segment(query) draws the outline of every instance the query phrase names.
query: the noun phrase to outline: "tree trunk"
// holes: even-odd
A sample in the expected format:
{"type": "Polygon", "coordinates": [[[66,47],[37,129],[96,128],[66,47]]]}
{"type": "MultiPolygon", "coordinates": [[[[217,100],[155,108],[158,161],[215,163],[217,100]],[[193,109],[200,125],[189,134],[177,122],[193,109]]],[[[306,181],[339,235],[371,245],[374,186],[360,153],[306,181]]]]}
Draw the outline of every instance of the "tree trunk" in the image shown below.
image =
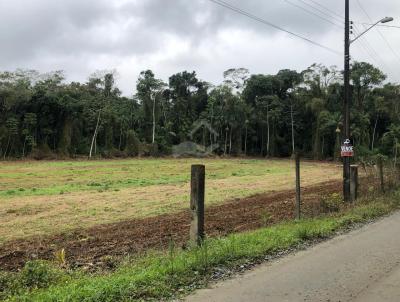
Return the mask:
{"type": "Polygon", "coordinates": [[[313,150],[313,156],[316,160],[320,159],[320,144],[321,146],[320,137],[319,125],[319,121],[318,119],[317,125],[315,131],[314,143],[313,150]]]}
{"type": "Polygon", "coordinates": [[[119,143],[119,150],[121,150],[122,140],[122,136],[123,130],[121,126],[120,130],[119,143]]]}
{"type": "Polygon", "coordinates": [[[23,157],[25,157],[25,153],[26,141],[26,137],[25,137],[23,145],[22,156],[23,157]]]}
{"type": "Polygon", "coordinates": [[[265,155],[269,156],[270,154],[270,131],[269,114],[269,103],[267,103],[267,154],[265,155]]]}
{"type": "Polygon", "coordinates": [[[229,144],[229,154],[231,154],[232,150],[232,126],[230,129],[230,137],[229,141],[230,139],[229,144]]]}
{"type": "Polygon", "coordinates": [[[246,156],[247,154],[247,143],[248,131],[248,127],[246,124],[245,133],[245,137],[244,152],[246,156]]]}
{"type": "MultiPolygon", "coordinates": [[[[213,140],[213,135],[212,131],[209,131],[209,135],[211,150],[212,151],[214,150],[213,145],[214,141],[213,140]]],[[[210,125],[213,130],[213,107],[211,107],[211,112],[210,125]]],[[[215,138],[214,139],[215,141],[215,138]]]]}
{"type": "Polygon", "coordinates": [[[96,139],[99,125],[100,119],[100,115],[101,111],[99,111],[97,119],[97,121],[94,133],[92,139],[90,151],[89,156],[90,159],[92,156],[93,148],[95,144],[96,139]]]}
{"type": "Polygon", "coordinates": [[[227,153],[227,146],[228,132],[229,129],[225,129],[225,142],[224,151],[224,155],[228,154],[227,153]]]}
{"type": "Polygon", "coordinates": [[[261,145],[260,156],[263,156],[264,148],[264,133],[263,129],[264,131],[262,124],[261,127],[261,145]]]}
{"type": "Polygon", "coordinates": [[[206,130],[204,126],[203,128],[202,139],[203,143],[202,141],[204,148],[206,147],[206,130]]]}
{"type": "MultiPolygon", "coordinates": [[[[68,117],[66,117],[63,124],[62,133],[58,143],[58,151],[61,155],[66,156],[70,155],[69,152],[71,148],[72,128],[72,120],[68,117]]],[[[55,145],[55,140],[53,140],[53,145],[55,145]]]]}
{"type": "Polygon", "coordinates": [[[155,132],[156,128],[155,113],[156,96],[154,96],[153,101],[153,105],[152,116],[153,120],[152,139],[152,144],[154,144],[155,140],[155,132]]]}
{"type": "Polygon", "coordinates": [[[338,132],[336,132],[336,136],[334,150],[334,159],[335,161],[339,161],[340,157],[340,133],[338,132]]]}
{"type": "Polygon", "coordinates": [[[376,131],[378,121],[378,117],[379,117],[377,114],[375,121],[374,127],[373,134],[372,138],[371,151],[374,151],[374,146],[376,131]]]}
{"type": "Polygon", "coordinates": [[[8,150],[10,143],[10,136],[9,134],[7,143],[4,153],[4,160],[6,158],[8,150]]]}
{"type": "Polygon", "coordinates": [[[210,148],[212,149],[210,149],[213,153],[214,148],[213,143],[213,136],[211,132],[211,130],[209,136],[210,144],[210,148]]]}
{"type": "Polygon", "coordinates": [[[294,126],[293,108],[293,107],[292,103],[291,106],[291,128],[292,134],[291,132],[292,136],[292,157],[295,153],[295,147],[294,126]]]}

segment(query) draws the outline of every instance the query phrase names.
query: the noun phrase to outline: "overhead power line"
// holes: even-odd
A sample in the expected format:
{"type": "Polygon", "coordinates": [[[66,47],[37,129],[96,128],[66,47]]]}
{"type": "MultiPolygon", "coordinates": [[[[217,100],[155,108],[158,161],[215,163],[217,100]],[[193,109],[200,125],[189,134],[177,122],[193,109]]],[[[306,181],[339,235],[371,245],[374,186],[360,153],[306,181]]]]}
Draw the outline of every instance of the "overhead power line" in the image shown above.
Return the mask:
{"type": "Polygon", "coordinates": [[[342,55],[340,52],[334,49],[314,41],[309,38],[306,37],[288,30],[284,28],[274,24],[266,20],[252,14],[242,9],[232,5],[224,1],[220,0],[208,0],[216,4],[226,8],[249,18],[280,31],[284,32],[290,35],[298,38],[311,44],[315,46],[317,46],[337,55],[342,55]]]}
{"type": "MultiPolygon", "coordinates": [[[[380,57],[378,53],[375,50],[364,36],[359,39],[359,44],[355,45],[361,48],[378,66],[382,66],[386,69],[388,69],[387,65],[384,62],[380,57]]],[[[354,29],[353,27],[355,37],[360,35],[361,31],[354,24],[354,29]]]]}
{"type": "MultiPolygon", "coordinates": [[[[336,16],[332,16],[330,13],[326,13],[326,12],[313,5],[312,5],[307,2],[303,0],[298,0],[298,1],[303,3],[303,4],[324,15],[335,20],[336,22],[338,18],[336,16]]],[[[339,19],[339,23],[340,22],[343,20],[339,19]]]]}
{"type": "MultiPolygon", "coordinates": [[[[400,64],[400,57],[398,53],[396,52],[388,41],[380,31],[377,27],[376,30],[381,37],[384,41],[390,50],[396,58],[400,64]]],[[[373,23],[373,21],[369,14],[368,13],[362,5],[360,1],[361,0],[357,0],[357,2],[360,7],[369,20],[369,21],[373,23]]]]}
{"type": "MultiPolygon", "coordinates": [[[[391,73],[394,74],[392,68],[388,66],[379,54],[368,41],[366,37],[362,36],[359,41],[360,42],[360,46],[367,54],[377,65],[378,66],[391,73]]],[[[354,25],[354,30],[355,36],[361,35],[361,31],[356,27],[358,26],[354,25]]]]}
{"type": "Polygon", "coordinates": [[[288,0],[283,0],[290,5],[291,5],[304,11],[321,19],[331,24],[340,28],[343,28],[343,26],[339,25],[336,23],[318,14],[292,2],[288,0]]]}
{"type": "Polygon", "coordinates": [[[322,8],[326,11],[327,11],[332,14],[336,16],[342,20],[344,21],[344,17],[340,15],[336,12],[329,8],[321,4],[316,1],[312,0],[309,0],[309,1],[322,8]]]}

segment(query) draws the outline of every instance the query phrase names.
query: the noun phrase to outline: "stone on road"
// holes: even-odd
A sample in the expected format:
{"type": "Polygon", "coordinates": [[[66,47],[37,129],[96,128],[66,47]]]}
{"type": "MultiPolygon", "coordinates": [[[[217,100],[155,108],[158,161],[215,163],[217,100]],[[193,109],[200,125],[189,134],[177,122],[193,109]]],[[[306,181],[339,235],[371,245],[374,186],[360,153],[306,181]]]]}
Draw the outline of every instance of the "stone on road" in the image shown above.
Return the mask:
{"type": "Polygon", "coordinates": [[[208,302],[227,301],[231,302],[248,301],[253,302],[296,301],[340,301],[373,302],[400,301],[400,213],[399,212],[362,228],[317,245],[305,251],[301,251],[297,253],[268,264],[263,265],[235,279],[221,282],[209,289],[201,290],[187,298],[187,302],[208,302]]]}

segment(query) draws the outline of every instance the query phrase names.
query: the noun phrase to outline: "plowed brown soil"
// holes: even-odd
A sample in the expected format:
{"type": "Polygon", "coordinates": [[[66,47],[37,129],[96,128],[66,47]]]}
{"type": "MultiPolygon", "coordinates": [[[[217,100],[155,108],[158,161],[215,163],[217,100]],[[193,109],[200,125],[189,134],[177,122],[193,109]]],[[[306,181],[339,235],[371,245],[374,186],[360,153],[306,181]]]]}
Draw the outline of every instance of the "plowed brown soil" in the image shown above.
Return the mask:
{"type": "MultiPolygon", "coordinates": [[[[64,248],[66,252],[68,264],[73,267],[81,266],[90,267],[103,266],[105,256],[123,256],[138,253],[150,249],[156,249],[165,248],[172,238],[175,244],[182,246],[187,242],[189,230],[190,216],[189,211],[181,211],[181,212],[142,219],[137,219],[83,229],[78,229],[71,232],[45,237],[35,237],[8,242],[0,246],[0,267],[4,270],[15,270],[21,268],[28,259],[54,259],[54,252],[64,248]]],[[[222,205],[209,207],[205,215],[207,236],[222,236],[234,232],[238,232],[255,229],[268,224],[272,224],[293,218],[294,208],[294,190],[281,191],[283,192],[261,194],[238,200],[232,200],[222,205]]],[[[302,189],[303,215],[311,216],[319,214],[319,202],[322,196],[332,193],[341,191],[341,182],[328,182],[302,189]]]]}

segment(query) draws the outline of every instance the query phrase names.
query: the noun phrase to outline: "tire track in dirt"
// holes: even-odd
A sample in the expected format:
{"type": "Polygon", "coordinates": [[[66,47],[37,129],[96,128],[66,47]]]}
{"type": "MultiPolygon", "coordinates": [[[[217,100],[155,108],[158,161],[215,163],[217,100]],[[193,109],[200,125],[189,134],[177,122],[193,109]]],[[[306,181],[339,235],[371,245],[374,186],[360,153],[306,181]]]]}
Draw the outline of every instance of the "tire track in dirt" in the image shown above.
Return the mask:
{"type": "MultiPolygon", "coordinates": [[[[190,220],[189,210],[176,213],[166,214],[154,217],[135,219],[109,224],[100,225],[85,229],[83,228],[60,234],[41,237],[35,237],[7,242],[0,246],[0,267],[4,270],[16,270],[22,267],[26,261],[33,259],[54,259],[54,252],[64,248],[66,252],[68,264],[73,267],[83,266],[90,267],[99,267],[104,266],[105,256],[124,256],[142,252],[149,249],[161,249],[167,247],[171,239],[179,246],[184,246],[188,239],[190,220]]],[[[232,200],[220,205],[207,208],[205,213],[206,229],[207,236],[223,236],[233,232],[239,232],[256,229],[263,226],[273,224],[293,218],[295,190],[287,190],[282,192],[258,194],[244,199],[232,200]],[[266,223],[265,219],[266,216],[270,217],[266,223]]],[[[308,216],[318,215],[321,196],[341,191],[341,181],[331,181],[308,187],[302,188],[302,211],[308,216]]]]}

